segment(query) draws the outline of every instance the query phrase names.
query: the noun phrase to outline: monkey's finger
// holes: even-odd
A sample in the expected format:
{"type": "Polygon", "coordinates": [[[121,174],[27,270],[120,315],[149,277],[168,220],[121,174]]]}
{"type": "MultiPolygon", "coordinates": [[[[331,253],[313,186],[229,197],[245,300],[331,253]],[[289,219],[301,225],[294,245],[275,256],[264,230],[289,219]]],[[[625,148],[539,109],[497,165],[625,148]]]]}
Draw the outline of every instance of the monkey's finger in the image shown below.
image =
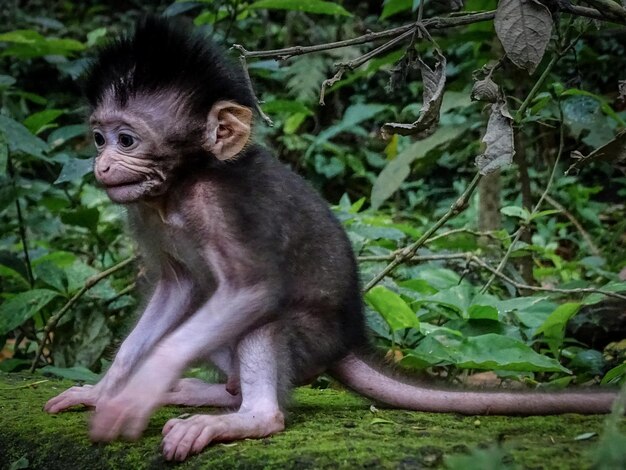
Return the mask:
{"type": "Polygon", "coordinates": [[[124,410],[116,406],[101,406],[100,409],[96,408],[96,412],[91,419],[90,433],[90,439],[95,442],[108,442],[112,441],[120,435],[120,430],[126,418],[124,410]]]}
{"type": "Polygon", "coordinates": [[[91,393],[92,386],[85,386],[83,387],[73,387],[58,395],[49,400],[44,406],[45,411],[53,414],[75,405],[95,406],[95,395],[91,393]]]}

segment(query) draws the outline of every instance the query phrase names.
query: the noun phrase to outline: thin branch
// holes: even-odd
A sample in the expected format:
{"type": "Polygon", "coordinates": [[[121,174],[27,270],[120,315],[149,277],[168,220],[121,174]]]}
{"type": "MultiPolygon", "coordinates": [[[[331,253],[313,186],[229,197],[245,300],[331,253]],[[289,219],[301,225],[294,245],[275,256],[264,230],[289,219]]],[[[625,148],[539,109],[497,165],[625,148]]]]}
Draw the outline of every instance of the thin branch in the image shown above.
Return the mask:
{"type": "Polygon", "coordinates": [[[273,127],[273,122],[269,116],[261,109],[259,100],[255,93],[254,89],[249,73],[247,62],[244,56],[240,56],[240,61],[244,74],[245,79],[250,90],[254,98],[255,106],[256,109],[262,119],[269,127],[273,127]]]}
{"type": "Polygon", "coordinates": [[[626,21],[626,9],[622,7],[616,3],[612,0],[584,0],[589,4],[596,8],[602,15],[608,16],[617,20],[626,21]]]}
{"type": "MultiPolygon", "coordinates": [[[[416,22],[378,32],[370,32],[364,35],[351,39],[316,45],[308,46],[297,46],[279,49],[264,51],[249,51],[239,44],[234,44],[232,47],[240,52],[242,56],[247,59],[252,58],[274,58],[278,60],[285,60],[295,56],[335,49],[371,42],[381,39],[392,38],[402,34],[408,31],[413,31],[416,27],[416,22]]],[[[445,18],[437,17],[427,19],[422,22],[422,26],[429,29],[443,29],[452,27],[468,25],[473,23],[492,20],[495,16],[495,11],[489,11],[445,18]]]]}
{"type": "MultiPolygon", "coordinates": [[[[564,149],[564,124],[562,108],[559,101],[558,106],[560,117],[559,147],[556,158],[546,187],[539,200],[535,205],[530,214],[529,221],[533,219],[532,218],[539,210],[545,198],[549,192],[556,175],[556,171],[564,149]]],[[[528,228],[527,221],[518,229],[514,238],[498,266],[496,271],[501,273],[505,266],[517,243],[528,228]]],[[[482,288],[480,293],[485,293],[489,288],[495,279],[495,273],[482,288]]]]}
{"type": "MultiPolygon", "coordinates": [[[[444,254],[415,256],[411,257],[407,261],[419,263],[432,261],[459,260],[461,259],[474,264],[490,272],[497,277],[519,290],[526,290],[538,292],[548,292],[561,294],[574,295],[596,293],[623,300],[626,300],[626,295],[597,288],[584,288],[566,289],[547,287],[534,286],[518,282],[507,276],[472,253],[454,253],[450,254],[444,254]]],[[[393,259],[393,255],[373,256],[358,257],[358,261],[383,261],[393,259]]]]}
{"type": "Polygon", "coordinates": [[[72,297],[68,301],[59,311],[49,318],[44,329],[43,336],[41,340],[36,354],[31,364],[30,372],[34,372],[35,368],[52,331],[61,319],[74,305],[83,295],[101,281],[138,259],[136,255],[131,257],[87,279],[79,291],[72,297]]]}
{"type": "Polygon", "coordinates": [[[416,241],[399,252],[391,262],[379,273],[372,279],[367,284],[364,288],[364,292],[368,291],[382,280],[387,275],[406,260],[412,257],[417,251],[434,233],[450,219],[463,211],[467,206],[471,196],[482,176],[478,172],[466,189],[452,205],[449,210],[416,241]]]}
{"type": "Polygon", "coordinates": [[[518,289],[540,292],[551,292],[565,294],[580,294],[597,293],[622,300],[626,300],[626,295],[625,295],[596,288],[588,288],[566,289],[544,287],[528,285],[523,283],[520,283],[510,278],[498,270],[494,268],[476,256],[470,254],[469,258],[470,262],[474,262],[485,269],[491,272],[493,276],[496,276],[518,289]]]}
{"type": "Polygon", "coordinates": [[[7,159],[7,173],[10,175],[13,192],[15,196],[15,205],[16,209],[19,233],[21,243],[24,256],[24,262],[25,262],[28,280],[30,287],[33,288],[35,283],[28,247],[28,241],[26,229],[26,224],[22,213],[21,206],[17,192],[17,185],[15,175],[15,171],[10,154],[7,159]]]}
{"type": "Polygon", "coordinates": [[[478,231],[466,228],[461,228],[457,229],[453,229],[432,237],[427,240],[426,245],[442,238],[461,233],[471,234],[477,237],[487,237],[497,241],[501,239],[491,231],[478,231]]]}
{"type": "MultiPolygon", "coordinates": [[[[462,259],[467,259],[469,255],[466,253],[459,254],[446,254],[411,256],[407,261],[414,263],[419,263],[423,262],[447,260],[462,259]]],[[[398,254],[392,253],[388,255],[383,255],[361,256],[357,257],[358,262],[386,261],[393,260],[398,254]]]]}
{"type": "Polygon", "coordinates": [[[319,102],[320,105],[325,105],[324,99],[326,90],[342,78],[345,71],[352,70],[357,68],[374,57],[388,50],[414,34],[414,32],[410,30],[359,57],[348,62],[341,63],[337,64],[338,70],[334,76],[329,79],[324,80],[321,86],[319,102]]]}
{"type": "Polygon", "coordinates": [[[596,246],[588,232],[584,228],[580,222],[576,218],[576,217],[561,204],[549,195],[545,195],[545,200],[556,209],[560,211],[576,228],[578,230],[588,246],[590,251],[596,256],[600,256],[601,252],[597,246],[596,246]]]}

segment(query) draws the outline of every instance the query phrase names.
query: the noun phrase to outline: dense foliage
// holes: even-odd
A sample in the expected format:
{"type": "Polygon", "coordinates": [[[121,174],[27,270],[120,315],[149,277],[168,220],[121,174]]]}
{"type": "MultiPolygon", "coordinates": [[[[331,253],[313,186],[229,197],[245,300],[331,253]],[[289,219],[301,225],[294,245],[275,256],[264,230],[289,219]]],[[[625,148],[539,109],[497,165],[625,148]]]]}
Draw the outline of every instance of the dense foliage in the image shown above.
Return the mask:
{"type": "MultiPolygon", "coordinates": [[[[9,372],[32,367],[91,381],[101,371],[130,326],[142,285],[141,262],[132,264],[134,247],[123,229],[124,208],[112,205],[96,186],[91,172],[93,151],[77,80],[94,48],[132,26],[134,20],[151,11],[184,18],[219,43],[241,45],[263,111],[273,120],[272,128],[259,119],[255,133],[284,161],[314,184],[335,207],[359,257],[369,322],[377,343],[395,362],[455,381],[477,371],[493,370],[498,378],[561,386],[592,381],[617,382],[626,374],[623,347],[602,339],[602,328],[592,341],[565,328],[570,320],[588,321],[595,305],[607,301],[607,293],[626,291],[619,274],[626,265],[625,176],[615,156],[624,155],[625,97],[619,90],[620,72],[626,70],[625,27],[557,10],[554,2],[532,3],[543,23],[532,38],[519,29],[520,41],[534,41],[531,54],[505,35],[516,29],[493,16],[455,28],[427,21],[432,17],[453,18],[496,9],[496,0],[425,2],[406,0],[325,2],[317,0],[204,1],[152,2],[149,7],[130,0],[113,2],[13,2],[0,16],[0,280],[1,292],[0,319],[1,369],[9,372]],[[389,37],[309,54],[285,53],[258,58],[245,51],[262,51],[345,40],[403,25],[413,25],[420,14],[426,26],[387,48],[375,49],[389,41],[389,37]],[[379,130],[387,122],[416,123],[419,129],[402,136],[391,131],[384,141],[379,130]],[[324,106],[318,104],[322,82],[340,70],[341,78],[325,87],[324,106]],[[579,152],[578,171],[564,175],[573,151],[579,152]],[[477,183],[475,156],[482,172],[497,170],[477,183]],[[600,147],[604,160],[591,153],[600,147]]],[[[626,313],[624,296],[611,300],[626,313]]]]}

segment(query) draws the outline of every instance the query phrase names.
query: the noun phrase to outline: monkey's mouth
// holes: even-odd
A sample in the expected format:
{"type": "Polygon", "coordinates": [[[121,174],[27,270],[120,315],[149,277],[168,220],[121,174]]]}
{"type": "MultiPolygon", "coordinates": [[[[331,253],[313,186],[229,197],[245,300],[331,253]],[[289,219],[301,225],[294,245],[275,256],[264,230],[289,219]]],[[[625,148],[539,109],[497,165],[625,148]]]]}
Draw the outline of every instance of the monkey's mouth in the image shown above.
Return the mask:
{"type": "Polygon", "coordinates": [[[138,181],[127,182],[116,184],[105,184],[103,185],[106,192],[110,199],[114,202],[121,203],[134,201],[142,196],[143,192],[141,188],[143,180],[136,180],[138,181]]]}

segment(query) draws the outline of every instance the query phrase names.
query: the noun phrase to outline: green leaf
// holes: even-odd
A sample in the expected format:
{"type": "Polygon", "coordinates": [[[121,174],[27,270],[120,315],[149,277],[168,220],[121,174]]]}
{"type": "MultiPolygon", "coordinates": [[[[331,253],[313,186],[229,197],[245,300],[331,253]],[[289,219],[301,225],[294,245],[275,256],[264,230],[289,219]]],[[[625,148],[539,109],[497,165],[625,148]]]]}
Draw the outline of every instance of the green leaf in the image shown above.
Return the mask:
{"type": "Polygon", "coordinates": [[[57,184],[69,181],[81,180],[85,175],[91,173],[93,170],[94,158],[86,159],[71,158],[64,164],[58,177],[53,184],[57,184]]]}
{"type": "Polygon", "coordinates": [[[60,116],[66,112],[64,110],[56,109],[48,109],[31,115],[23,121],[24,126],[31,132],[34,134],[40,133],[49,124],[56,120],[60,116]]]}
{"type": "Polygon", "coordinates": [[[80,207],[70,211],[65,211],[61,216],[61,221],[69,225],[84,227],[94,232],[97,231],[97,226],[100,215],[99,208],[90,208],[80,207]]]}
{"type": "Polygon", "coordinates": [[[107,27],[101,27],[93,30],[87,33],[87,47],[92,47],[97,45],[102,42],[102,40],[107,34],[107,27]]]}
{"type": "Polygon", "coordinates": [[[340,122],[333,125],[326,129],[318,135],[313,143],[307,151],[307,155],[310,155],[313,149],[323,143],[331,139],[342,132],[350,132],[355,133],[358,128],[358,124],[372,118],[384,110],[388,109],[388,105],[376,104],[359,104],[352,105],[347,108],[340,122]]]}
{"type": "Polygon", "coordinates": [[[38,370],[39,373],[46,375],[54,375],[62,378],[94,384],[100,380],[100,375],[96,374],[85,367],[79,366],[64,368],[52,366],[48,365],[38,370]]]}
{"type": "Polygon", "coordinates": [[[263,111],[269,114],[278,113],[287,113],[291,114],[302,113],[309,115],[313,114],[311,110],[304,104],[298,101],[294,100],[280,100],[274,100],[263,103],[262,106],[263,111]]]}
{"type": "Polygon", "coordinates": [[[554,359],[539,354],[525,344],[515,339],[497,334],[487,334],[480,336],[465,338],[455,352],[458,358],[457,367],[472,369],[503,370],[520,371],[571,372],[554,359]]]}
{"type": "Polygon", "coordinates": [[[391,329],[395,331],[400,329],[409,328],[414,328],[419,326],[419,321],[413,311],[399,295],[383,286],[376,286],[365,294],[365,299],[386,321],[389,325],[391,329]]]}
{"type": "Polygon", "coordinates": [[[353,16],[340,5],[332,2],[319,0],[259,0],[250,5],[249,8],[254,9],[272,9],[298,11],[309,13],[334,15],[353,16]]]}
{"type": "Polygon", "coordinates": [[[552,209],[548,210],[540,211],[534,214],[531,214],[529,219],[530,221],[546,216],[556,214],[562,212],[560,211],[561,210],[552,209]]]}
{"type": "Polygon", "coordinates": [[[601,384],[614,384],[619,383],[621,384],[626,376],[626,363],[623,363],[609,370],[602,379],[601,384]]]}
{"type": "Polygon", "coordinates": [[[579,310],[582,304],[578,303],[565,303],[556,308],[554,311],[536,331],[534,336],[536,336],[542,333],[549,344],[555,348],[561,345],[567,323],[579,310]]]}
{"type": "Polygon", "coordinates": [[[512,217],[516,217],[525,220],[529,220],[530,216],[530,212],[525,208],[517,206],[505,206],[500,209],[500,212],[505,215],[512,217]]]}
{"type": "Polygon", "coordinates": [[[413,0],[385,0],[383,10],[380,16],[380,20],[383,20],[398,13],[405,11],[411,10],[413,6],[413,0]]]}
{"type": "Polygon", "coordinates": [[[44,262],[37,264],[33,269],[36,279],[41,281],[61,292],[67,292],[68,283],[66,273],[56,265],[49,261],[44,261],[44,262]]]}
{"type": "Polygon", "coordinates": [[[11,152],[21,152],[35,157],[45,159],[44,155],[48,148],[47,144],[42,140],[30,133],[28,129],[18,122],[4,115],[0,115],[0,129],[5,135],[11,152]]]}
{"type": "Polygon", "coordinates": [[[78,124],[74,125],[65,126],[61,127],[52,131],[48,137],[48,141],[49,145],[53,148],[57,148],[61,146],[71,139],[78,137],[82,137],[86,135],[88,128],[85,124],[78,124]]]}
{"type": "Polygon", "coordinates": [[[34,289],[14,295],[4,302],[0,307],[0,336],[6,334],[16,328],[36,314],[43,308],[53,299],[59,295],[59,293],[48,289],[34,289]]]}
{"type": "Polygon", "coordinates": [[[0,131],[0,176],[5,176],[7,171],[8,157],[8,145],[6,137],[4,133],[0,131]]]}
{"type": "Polygon", "coordinates": [[[410,174],[410,167],[413,162],[423,158],[432,150],[440,145],[447,143],[454,139],[465,131],[466,126],[462,125],[456,126],[442,126],[432,135],[422,140],[415,142],[388,163],[378,176],[372,188],[371,197],[371,204],[373,209],[379,208],[383,202],[399,189],[402,184],[410,174]]]}
{"type": "Polygon", "coordinates": [[[478,305],[471,305],[468,309],[467,314],[468,318],[473,319],[479,319],[492,320],[497,321],[499,318],[498,314],[498,310],[492,306],[478,305]]]}

